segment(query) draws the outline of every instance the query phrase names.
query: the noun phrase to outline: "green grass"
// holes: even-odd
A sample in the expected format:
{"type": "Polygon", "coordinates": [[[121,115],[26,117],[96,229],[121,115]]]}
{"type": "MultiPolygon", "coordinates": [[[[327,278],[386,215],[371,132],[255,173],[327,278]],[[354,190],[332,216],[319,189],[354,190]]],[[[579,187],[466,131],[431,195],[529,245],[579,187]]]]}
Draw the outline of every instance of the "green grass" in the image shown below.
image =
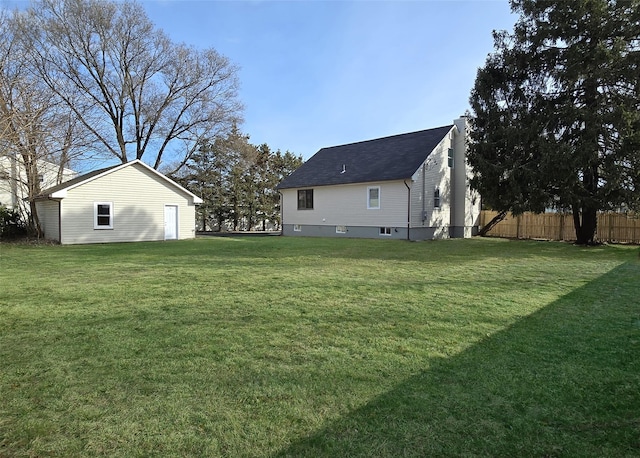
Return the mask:
{"type": "Polygon", "coordinates": [[[582,248],[560,243],[480,239],[414,243],[396,241],[264,237],[199,239],[192,241],[81,246],[0,246],[0,456],[227,456],[231,457],[446,456],[640,456],[640,266],[637,247],[617,246],[582,248]]]}

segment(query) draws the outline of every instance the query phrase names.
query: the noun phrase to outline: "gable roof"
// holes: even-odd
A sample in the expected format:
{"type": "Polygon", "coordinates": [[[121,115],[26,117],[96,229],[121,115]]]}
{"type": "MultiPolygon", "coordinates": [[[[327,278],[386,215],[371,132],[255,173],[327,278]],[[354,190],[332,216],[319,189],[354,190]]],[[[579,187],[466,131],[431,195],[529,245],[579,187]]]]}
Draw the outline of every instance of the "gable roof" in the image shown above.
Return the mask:
{"type": "Polygon", "coordinates": [[[120,169],[134,165],[141,165],[146,169],[159,177],[175,188],[193,198],[194,203],[202,203],[202,199],[197,196],[166,176],[146,164],[140,160],[136,160],[125,163],[112,166],[89,172],[57,185],[42,191],[40,195],[36,196],[36,199],[59,198],[65,198],[67,191],[120,169]]]}
{"type": "Polygon", "coordinates": [[[321,149],[313,156],[278,185],[277,189],[282,189],[381,181],[402,180],[411,178],[429,155],[454,126],[448,125],[436,128],[321,149]]]}

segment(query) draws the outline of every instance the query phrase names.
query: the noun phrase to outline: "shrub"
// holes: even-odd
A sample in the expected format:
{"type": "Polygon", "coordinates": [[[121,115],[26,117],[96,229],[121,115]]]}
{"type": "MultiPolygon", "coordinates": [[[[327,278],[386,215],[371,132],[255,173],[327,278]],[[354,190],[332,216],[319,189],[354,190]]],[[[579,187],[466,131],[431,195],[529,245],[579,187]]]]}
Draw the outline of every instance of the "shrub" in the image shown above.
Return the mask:
{"type": "Polygon", "coordinates": [[[24,236],[27,234],[27,228],[25,223],[19,212],[17,210],[8,208],[6,206],[0,205],[0,239],[11,239],[24,236]]]}

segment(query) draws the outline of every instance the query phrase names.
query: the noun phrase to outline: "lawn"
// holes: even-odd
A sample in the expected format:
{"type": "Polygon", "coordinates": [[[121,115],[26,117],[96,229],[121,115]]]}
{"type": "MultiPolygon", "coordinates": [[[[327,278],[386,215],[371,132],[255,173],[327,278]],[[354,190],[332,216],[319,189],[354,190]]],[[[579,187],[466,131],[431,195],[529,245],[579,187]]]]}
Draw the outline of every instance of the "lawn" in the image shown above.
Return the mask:
{"type": "Polygon", "coordinates": [[[637,246],[609,246],[581,248],[564,243],[479,239],[413,243],[402,241],[260,237],[229,237],[170,242],[77,246],[0,245],[0,456],[226,456],[230,457],[569,456],[640,456],[640,264],[637,246]]]}

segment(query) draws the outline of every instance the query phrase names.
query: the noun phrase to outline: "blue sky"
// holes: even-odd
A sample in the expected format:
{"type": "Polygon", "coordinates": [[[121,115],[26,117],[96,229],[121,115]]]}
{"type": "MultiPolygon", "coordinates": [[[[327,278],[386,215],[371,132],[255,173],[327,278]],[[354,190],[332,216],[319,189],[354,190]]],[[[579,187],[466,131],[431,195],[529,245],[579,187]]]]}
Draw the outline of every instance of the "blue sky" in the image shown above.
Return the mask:
{"type": "MultiPolygon", "coordinates": [[[[512,30],[517,17],[511,14],[508,0],[234,0],[138,0],[145,8],[150,19],[176,42],[182,42],[202,49],[213,47],[239,67],[240,100],[245,105],[243,130],[254,144],[267,143],[273,150],[290,151],[307,159],[321,148],[447,125],[469,108],[468,99],[477,71],[493,48],[492,30],[512,30]]],[[[0,5],[28,5],[27,0],[0,0],[0,5]]]]}
{"type": "Polygon", "coordinates": [[[239,1],[143,0],[143,4],[151,20],[174,40],[202,48],[213,47],[240,67],[240,98],[245,106],[243,130],[254,144],[266,143],[273,149],[288,150],[307,159],[320,148],[446,125],[468,109],[468,99],[477,71],[493,48],[491,30],[512,29],[516,17],[511,14],[507,0],[339,1],[239,1]]]}

